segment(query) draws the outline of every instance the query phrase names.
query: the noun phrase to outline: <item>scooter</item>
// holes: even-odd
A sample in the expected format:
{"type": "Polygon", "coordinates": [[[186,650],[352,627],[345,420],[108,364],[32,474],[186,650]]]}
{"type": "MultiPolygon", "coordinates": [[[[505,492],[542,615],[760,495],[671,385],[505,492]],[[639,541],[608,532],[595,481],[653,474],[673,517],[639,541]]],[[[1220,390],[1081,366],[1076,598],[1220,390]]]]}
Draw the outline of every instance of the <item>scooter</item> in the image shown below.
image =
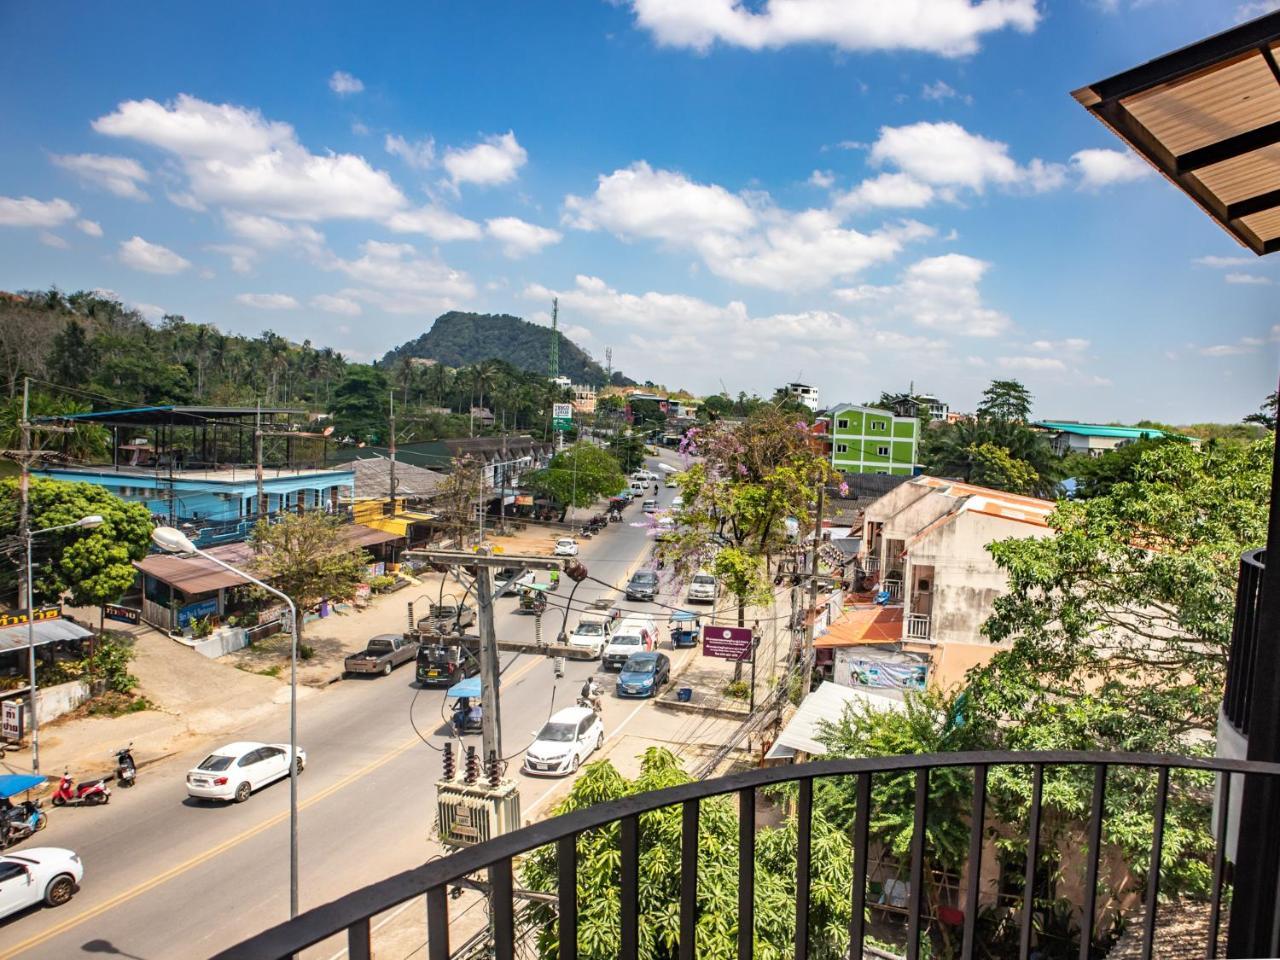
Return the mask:
{"type": "Polygon", "coordinates": [[[40,831],[47,825],[47,815],[41,810],[39,801],[27,801],[8,811],[0,825],[0,849],[3,849],[40,831]]]}
{"type": "Polygon", "coordinates": [[[126,747],[118,749],[115,754],[117,764],[115,778],[121,788],[127,788],[135,785],[137,773],[137,767],[131,752],[132,741],[126,747]]]}
{"type": "Polygon", "coordinates": [[[68,771],[64,771],[58,788],[50,797],[54,806],[81,805],[103,805],[109,802],[111,792],[102,778],[85,781],[74,785],[68,771]]]}

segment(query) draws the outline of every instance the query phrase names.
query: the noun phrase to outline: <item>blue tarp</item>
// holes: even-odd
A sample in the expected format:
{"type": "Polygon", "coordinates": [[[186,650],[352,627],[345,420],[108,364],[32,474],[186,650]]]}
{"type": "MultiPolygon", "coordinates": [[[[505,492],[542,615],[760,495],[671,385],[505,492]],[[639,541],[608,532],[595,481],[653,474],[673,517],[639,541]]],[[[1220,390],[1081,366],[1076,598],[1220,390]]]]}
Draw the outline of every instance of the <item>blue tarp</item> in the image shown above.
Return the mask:
{"type": "Polygon", "coordinates": [[[698,615],[692,612],[681,610],[677,610],[672,614],[670,618],[672,622],[686,622],[698,620],[698,615]]]}
{"type": "Polygon", "coordinates": [[[26,774],[9,774],[0,776],[0,798],[9,798],[43,784],[47,778],[43,776],[26,774]]]}
{"type": "Polygon", "coordinates": [[[461,681],[449,688],[446,692],[446,697],[451,698],[459,698],[464,697],[473,698],[477,698],[481,697],[481,682],[479,676],[475,676],[461,681]]]}

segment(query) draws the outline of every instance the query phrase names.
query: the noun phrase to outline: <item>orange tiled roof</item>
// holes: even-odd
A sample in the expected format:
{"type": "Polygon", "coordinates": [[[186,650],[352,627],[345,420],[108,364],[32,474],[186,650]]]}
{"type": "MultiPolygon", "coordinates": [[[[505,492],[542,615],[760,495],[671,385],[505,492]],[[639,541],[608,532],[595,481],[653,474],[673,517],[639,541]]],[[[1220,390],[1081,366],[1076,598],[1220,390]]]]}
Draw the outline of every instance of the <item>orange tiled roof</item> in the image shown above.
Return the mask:
{"type": "Polygon", "coordinates": [[[814,648],[839,647],[863,644],[892,643],[902,640],[902,624],[904,613],[902,606],[886,607],[873,605],[869,607],[856,607],[849,609],[843,617],[831,625],[825,634],[815,639],[814,648]]]}

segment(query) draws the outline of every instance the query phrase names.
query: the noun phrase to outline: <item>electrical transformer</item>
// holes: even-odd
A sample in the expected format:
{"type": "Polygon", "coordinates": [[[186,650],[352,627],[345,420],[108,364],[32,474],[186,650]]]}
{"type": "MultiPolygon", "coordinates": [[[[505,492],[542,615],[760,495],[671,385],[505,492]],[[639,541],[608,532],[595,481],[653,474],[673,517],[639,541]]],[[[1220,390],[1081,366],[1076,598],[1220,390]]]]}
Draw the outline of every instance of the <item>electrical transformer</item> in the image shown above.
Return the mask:
{"type": "Polygon", "coordinates": [[[483,782],[467,783],[459,780],[443,779],[436,783],[439,839],[444,844],[455,847],[473,846],[497,836],[518,829],[521,825],[519,788],[515,782],[504,780],[493,786],[483,782]]]}

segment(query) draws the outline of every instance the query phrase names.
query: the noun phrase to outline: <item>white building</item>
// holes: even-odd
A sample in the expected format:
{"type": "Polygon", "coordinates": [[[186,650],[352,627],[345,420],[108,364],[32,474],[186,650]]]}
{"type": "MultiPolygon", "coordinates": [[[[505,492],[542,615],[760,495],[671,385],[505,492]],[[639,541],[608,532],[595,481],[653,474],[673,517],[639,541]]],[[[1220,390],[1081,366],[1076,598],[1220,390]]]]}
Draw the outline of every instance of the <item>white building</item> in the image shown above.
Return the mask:
{"type": "Polygon", "coordinates": [[[819,410],[819,392],[817,387],[801,383],[789,383],[782,389],[787,395],[796,400],[815,412],[819,410]]]}

